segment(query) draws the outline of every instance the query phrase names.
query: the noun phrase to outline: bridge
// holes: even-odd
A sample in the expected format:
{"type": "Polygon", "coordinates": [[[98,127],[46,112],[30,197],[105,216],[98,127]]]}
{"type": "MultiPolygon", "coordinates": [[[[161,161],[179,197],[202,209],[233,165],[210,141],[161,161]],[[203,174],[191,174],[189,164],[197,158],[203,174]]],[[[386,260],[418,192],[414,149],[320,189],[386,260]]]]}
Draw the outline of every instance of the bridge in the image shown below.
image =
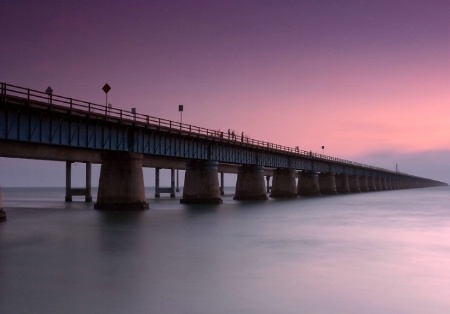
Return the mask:
{"type": "Polygon", "coordinates": [[[162,193],[168,192],[175,197],[175,169],[186,170],[181,203],[222,203],[224,173],[237,173],[237,179],[234,200],[267,200],[269,191],[272,198],[291,198],[324,194],[351,193],[448,185],[439,181],[376,167],[241,136],[141,114],[131,111],[119,109],[3,83],[0,83],[0,157],[66,161],[66,201],[72,201],[72,195],[84,195],[86,201],[92,201],[91,190],[91,163],[101,164],[98,194],[94,207],[98,209],[148,209],[144,190],[143,167],[156,168],[155,184],[157,197],[162,193]],[[74,190],[71,185],[71,165],[75,162],[86,163],[86,188],[74,190]],[[171,188],[160,188],[159,183],[159,169],[171,169],[171,188]],[[272,177],[272,184],[269,190],[269,178],[272,177]]]}

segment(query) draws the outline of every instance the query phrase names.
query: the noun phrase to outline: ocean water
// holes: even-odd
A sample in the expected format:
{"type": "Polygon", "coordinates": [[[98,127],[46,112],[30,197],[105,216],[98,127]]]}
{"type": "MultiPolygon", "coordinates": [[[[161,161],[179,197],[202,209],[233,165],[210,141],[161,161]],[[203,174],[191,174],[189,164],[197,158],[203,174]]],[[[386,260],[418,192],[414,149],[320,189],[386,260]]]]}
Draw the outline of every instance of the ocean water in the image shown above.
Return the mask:
{"type": "Polygon", "coordinates": [[[105,313],[244,314],[279,313],[348,314],[352,313],[439,314],[450,313],[450,187],[377,192],[310,198],[245,202],[233,200],[233,189],[227,190],[223,204],[199,206],[179,204],[179,194],[175,200],[165,197],[154,199],[152,189],[146,189],[150,210],[137,213],[106,213],[93,210],[93,204],[85,204],[81,198],[72,203],[64,203],[64,189],[3,189],[4,206],[9,221],[0,224],[0,313],[105,313]]]}

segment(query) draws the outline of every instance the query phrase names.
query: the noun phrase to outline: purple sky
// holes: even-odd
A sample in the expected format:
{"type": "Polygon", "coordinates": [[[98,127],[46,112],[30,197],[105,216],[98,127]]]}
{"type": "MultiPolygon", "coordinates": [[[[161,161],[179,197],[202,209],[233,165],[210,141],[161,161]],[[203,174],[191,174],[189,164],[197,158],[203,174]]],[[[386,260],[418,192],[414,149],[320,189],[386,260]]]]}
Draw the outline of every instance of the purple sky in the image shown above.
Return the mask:
{"type": "MultiPolygon", "coordinates": [[[[326,154],[391,169],[398,163],[401,171],[450,182],[449,160],[450,154],[450,0],[331,1],[214,1],[62,1],[0,0],[0,37],[0,81],[43,91],[50,85],[56,94],[102,104],[106,99],[101,88],[106,82],[112,87],[107,100],[118,109],[136,107],[138,112],[179,121],[178,104],[184,104],[183,122],[199,126],[226,131],[230,128],[253,138],[319,152],[324,144],[326,154]]],[[[23,165],[23,161],[6,161],[0,158],[0,182],[11,182],[9,170],[23,165]]],[[[14,182],[31,182],[24,176],[18,175],[14,182]]]]}

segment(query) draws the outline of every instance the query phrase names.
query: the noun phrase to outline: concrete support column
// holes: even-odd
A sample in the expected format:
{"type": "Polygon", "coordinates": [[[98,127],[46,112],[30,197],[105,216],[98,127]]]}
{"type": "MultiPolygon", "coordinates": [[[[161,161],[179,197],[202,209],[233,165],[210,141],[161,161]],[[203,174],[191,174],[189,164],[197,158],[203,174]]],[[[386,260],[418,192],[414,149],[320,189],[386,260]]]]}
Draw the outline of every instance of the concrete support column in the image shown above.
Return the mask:
{"type": "Polygon", "coordinates": [[[335,173],[331,172],[327,172],[325,173],[320,173],[319,176],[319,182],[320,190],[322,194],[333,195],[337,194],[335,177],[335,173]]]}
{"type": "Polygon", "coordinates": [[[297,191],[298,195],[303,196],[316,196],[320,195],[320,190],[319,183],[318,174],[315,170],[311,172],[302,172],[299,176],[297,191]]]}
{"type": "Polygon", "coordinates": [[[264,180],[264,170],[262,166],[248,165],[244,165],[239,168],[238,174],[235,193],[234,200],[267,200],[268,198],[266,194],[266,188],[264,180]]]}
{"type": "Polygon", "coordinates": [[[92,202],[91,183],[91,172],[92,166],[91,162],[86,162],[86,171],[85,184],[85,188],[80,188],[72,189],[71,182],[72,162],[68,161],[66,163],[66,189],[65,202],[72,202],[74,195],[79,196],[85,196],[85,202],[92,202]]]}
{"type": "Polygon", "coordinates": [[[383,190],[386,190],[390,189],[388,187],[388,179],[386,178],[382,178],[382,182],[383,190]]]}
{"type": "Polygon", "coordinates": [[[268,175],[264,178],[266,178],[266,192],[268,195],[271,191],[270,180],[271,176],[268,175]]]}
{"type": "Polygon", "coordinates": [[[71,179],[71,168],[72,162],[68,161],[66,161],[66,189],[65,202],[72,202],[72,196],[71,179]]]}
{"type": "Polygon", "coordinates": [[[0,222],[2,221],[6,221],[6,214],[3,208],[3,200],[1,186],[0,188],[0,222]]]}
{"type": "Polygon", "coordinates": [[[377,177],[379,178],[376,178],[376,182],[377,190],[384,190],[383,185],[383,179],[381,177],[377,177]]]}
{"type": "Polygon", "coordinates": [[[391,178],[385,178],[385,184],[386,190],[390,190],[392,189],[391,186],[391,178]]]}
{"type": "Polygon", "coordinates": [[[171,168],[173,169],[169,169],[171,170],[171,181],[170,192],[170,196],[171,198],[175,198],[175,189],[176,191],[175,182],[175,169],[171,168]]]}
{"type": "Polygon", "coordinates": [[[396,189],[395,188],[395,180],[394,178],[390,178],[389,181],[391,191],[392,190],[396,189]]]}
{"type": "Polygon", "coordinates": [[[158,198],[160,197],[160,168],[155,168],[155,197],[158,198]]]}
{"type": "Polygon", "coordinates": [[[370,191],[369,182],[369,178],[367,176],[363,175],[364,176],[359,177],[360,188],[361,192],[366,192],[370,191]]]}
{"type": "Polygon", "coordinates": [[[125,152],[115,152],[113,153],[106,153],[102,155],[102,159],[97,200],[94,206],[95,209],[104,210],[141,210],[149,208],[145,198],[144,181],[142,167],[142,163],[143,155],[125,152]]]}
{"type": "Polygon", "coordinates": [[[222,195],[223,197],[224,193],[224,172],[221,172],[220,175],[220,195],[222,195]]]}
{"type": "MultiPolygon", "coordinates": [[[[346,174],[338,174],[340,175],[336,175],[335,179],[336,183],[336,189],[338,193],[342,194],[346,194],[351,193],[350,185],[349,180],[349,176],[346,174]]],[[[358,188],[359,190],[359,186],[358,184],[358,188]]]]}
{"type": "Polygon", "coordinates": [[[376,178],[374,177],[368,177],[369,186],[369,190],[371,191],[375,191],[377,190],[376,183],[376,178]]]}
{"type": "Polygon", "coordinates": [[[397,178],[393,178],[391,179],[392,185],[392,189],[397,189],[399,188],[398,184],[398,180],[397,178]]]}
{"type": "Polygon", "coordinates": [[[92,168],[92,163],[90,162],[86,162],[86,183],[85,181],[86,187],[85,202],[92,202],[92,190],[91,186],[92,168]]]}
{"type": "Polygon", "coordinates": [[[190,204],[217,204],[222,203],[218,178],[218,161],[198,160],[193,160],[188,163],[185,178],[182,198],[179,203],[190,204]]]}
{"type": "Polygon", "coordinates": [[[296,178],[295,169],[278,168],[273,171],[273,179],[270,197],[275,198],[297,198],[297,193],[296,178]]]}
{"type": "Polygon", "coordinates": [[[348,176],[350,192],[353,193],[357,193],[361,192],[360,184],[360,180],[358,176],[356,175],[352,175],[348,176]]]}

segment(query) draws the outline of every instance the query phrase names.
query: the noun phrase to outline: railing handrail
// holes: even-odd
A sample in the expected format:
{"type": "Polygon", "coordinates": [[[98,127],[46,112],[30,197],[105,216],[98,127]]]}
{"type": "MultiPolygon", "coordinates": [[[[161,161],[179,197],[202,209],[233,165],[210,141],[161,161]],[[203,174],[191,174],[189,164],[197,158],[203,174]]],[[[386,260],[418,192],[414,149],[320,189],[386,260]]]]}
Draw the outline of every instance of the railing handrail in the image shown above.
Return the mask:
{"type": "Polygon", "coordinates": [[[50,109],[60,107],[75,109],[88,114],[104,115],[105,117],[116,118],[122,121],[132,122],[150,126],[167,128],[171,132],[184,132],[195,135],[201,135],[213,138],[230,141],[272,150],[280,152],[285,152],[313,159],[324,160],[351,166],[392,173],[406,175],[411,177],[415,177],[408,174],[372,166],[359,163],[309,151],[301,150],[297,147],[294,148],[254,139],[244,136],[218,130],[214,130],[165,119],[137,113],[131,111],[93,103],[54,94],[48,94],[44,92],[5,83],[0,83],[0,96],[6,99],[8,95],[15,97],[19,97],[26,100],[28,105],[32,102],[47,105],[50,109]]]}

